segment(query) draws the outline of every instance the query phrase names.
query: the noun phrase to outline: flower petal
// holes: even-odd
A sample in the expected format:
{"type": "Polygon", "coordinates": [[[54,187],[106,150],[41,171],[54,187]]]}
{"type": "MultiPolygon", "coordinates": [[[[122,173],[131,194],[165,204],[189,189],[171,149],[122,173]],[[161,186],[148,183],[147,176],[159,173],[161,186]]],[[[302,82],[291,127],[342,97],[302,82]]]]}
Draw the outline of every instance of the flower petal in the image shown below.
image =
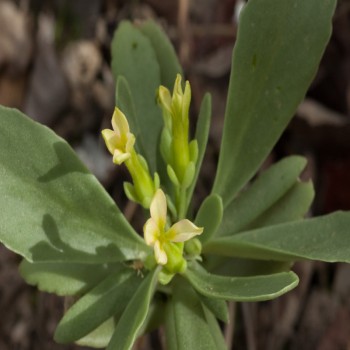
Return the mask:
{"type": "Polygon", "coordinates": [[[114,163],[119,165],[123,163],[126,160],[130,158],[131,154],[127,152],[124,152],[117,148],[114,150],[113,157],[113,161],[114,163]]]}
{"type": "Polygon", "coordinates": [[[164,193],[161,189],[158,189],[155,194],[153,198],[150,206],[150,210],[151,216],[157,225],[160,231],[163,231],[165,226],[166,221],[167,209],[167,204],[166,197],[164,193]]]}
{"type": "Polygon", "coordinates": [[[199,235],[203,232],[203,228],[198,227],[195,225],[190,221],[186,219],[184,219],[174,224],[165,234],[168,239],[172,242],[183,242],[188,240],[194,237],[195,236],[199,235]]]}
{"type": "Polygon", "coordinates": [[[172,100],[170,92],[167,88],[161,85],[158,90],[158,101],[162,108],[163,108],[169,113],[171,113],[171,104],[172,100]]]}
{"type": "Polygon", "coordinates": [[[115,148],[117,147],[119,138],[118,137],[116,133],[112,130],[108,129],[105,129],[101,132],[108,150],[113,156],[115,148]]]}
{"type": "Polygon", "coordinates": [[[132,149],[135,143],[135,138],[134,134],[133,134],[129,132],[128,132],[126,136],[127,138],[126,144],[125,147],[126,152],[131,152],[132,149]]]}
{"type": "Polygon", "coordinates": [[[157,240],[159,236],[159,230],[156,224],[152,218],[151,218],[147,220],[143,228],[144,234],[144,238],[147,245],[152,246],[154,245],[157,240]]]}
{"type": "Polygon", "coordinates": [[[178,123],[182,123],[182,111],[183,93],[181,83],[181,76],[178,74],[175,82],[173,91],[172,100],[172,114],[173,122],[174,124],[178,123]]]}
{"type": "Polygon", "coordinates": [[[183,92],[181,82],[182,78],[180,74],[177,74],[175,81],[174,87],[173,90],[173,98],[176,94],[182,97],[183,96],[183,92]]]}
{"type": "Polygon", "coordinates": [[[113,128],[117,134],[122,135],[126,135],[128,132],[129,134],[129,125],[127,119],[124,114],[119,108],[115,107],[114,113],[112,117],[112,124],[113,128]]]}
{"type": "Polygon", "coordinates": [[[190,85],[188,81],[187,82],[186,80],[184,93],[182,101],[182,122],[184,123],[186,122],[186,118],[188,118],[189,111],[191,98],[191,89],[190,85]]]}
{"type": "Polygon", "coordinates": [[[167,263],[168,259],[166,253],[163,248],[159,241],[157,240],[155,243],[154,248],[155,258],[158,264],[160,265],[164,265],[167,263]]]}

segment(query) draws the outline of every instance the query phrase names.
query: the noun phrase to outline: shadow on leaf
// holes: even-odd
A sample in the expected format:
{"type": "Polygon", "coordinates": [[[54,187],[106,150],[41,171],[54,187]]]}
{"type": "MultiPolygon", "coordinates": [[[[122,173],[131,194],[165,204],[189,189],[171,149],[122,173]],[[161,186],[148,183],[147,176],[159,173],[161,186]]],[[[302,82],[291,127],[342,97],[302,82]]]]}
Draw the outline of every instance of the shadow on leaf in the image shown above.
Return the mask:
{"type": "Polygon", "coordinates": [[[101,246],[96,248],[96,254],[93,254],[82,251],[72,247],[61,239],[57,224],[54,218],[50,214],[46,214],[43,216],[42,227],[48,241],[41,241],[31,248],[33,262],[48,262],[52,261],[67,262],[78,262],[88,264],[105,263],[125,260],[124,255],[116,245],[111,243],[106,246],[101,246]]]}
{"type": "Polygon", "coordinates": [[[58,163],[45,174],[37,178],[39,182],[49,182],[58,178],[66,175],[70,173],[76,172],[84,174],[91,174],[80,161],[66,142],[60,141],[62,142],[57,142],[53,144],[54,152],[56,153],[57,161],[58,163]]]}

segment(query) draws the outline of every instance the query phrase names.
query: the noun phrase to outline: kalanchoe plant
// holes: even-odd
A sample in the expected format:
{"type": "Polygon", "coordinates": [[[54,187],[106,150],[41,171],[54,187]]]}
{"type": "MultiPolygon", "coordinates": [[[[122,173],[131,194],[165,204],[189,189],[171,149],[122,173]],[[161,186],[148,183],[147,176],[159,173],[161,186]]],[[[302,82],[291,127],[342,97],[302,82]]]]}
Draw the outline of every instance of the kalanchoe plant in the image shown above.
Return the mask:
{"type": "Polygon", "coordinates": [[[124,21],[118,26],[112,45],[112,67],[116,80],[116,107],[112,120],[112,129],[103,130],[102,134],[115,164],[128,168],[132,182],[124,184],[126,196],[151,211],[142,232],[135,232],[113,201],[91,173],[83,166],[67,143],[47,128],[34,122],[16,110],[0,107],[0,195],[0,239],[8,248],[24,257],[19,269],[25,280],[42,290],[76,298],[56,329],[55,340],[62,343],[71,342],[110,349],[130,349],[138,336],[164,324],[168,349],[226,349],[218,320],[228,322],[227,301],[258,301],[276,298],[298,285],[298,276],[290,270],[294,261],[314,259],[329,262],[350,262],[350,213],[340,212],[317,218],[302,220],[312,201],[314,194],[311,182],[300,182],[298,178],[306,163],[302,157],[291,156],[280,161],[249,183],[289,122],[313,78],[331,32],[331,22],[336,0],[250,0],[242,12],[234,52],[219,162],[213,188],[193,217],[189,208],[208,139],[211,110],[210,95],[204,96],[193,140],[189,134],[190,82],[182,83],[182,71],[171,45],[162,31],[152,21],[135,25],[124,21]]]}

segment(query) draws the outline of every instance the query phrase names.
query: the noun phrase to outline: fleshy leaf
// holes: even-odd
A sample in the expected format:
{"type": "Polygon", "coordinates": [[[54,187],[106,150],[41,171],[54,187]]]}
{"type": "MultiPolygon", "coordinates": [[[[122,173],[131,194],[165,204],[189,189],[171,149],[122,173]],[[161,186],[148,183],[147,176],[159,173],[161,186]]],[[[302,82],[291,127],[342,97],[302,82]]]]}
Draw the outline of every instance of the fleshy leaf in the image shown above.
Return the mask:
{"type": "Polygon", "coordinates": [[[229,317],[227,305],[226,301],[222,300],[223,299],[211,298],[207,297],[199,293],[198,292],[198,296],[204,306],[205,305],[211,312],[211,313],[215,315],[215,317],[224,322],[227,323],[229,322],[229,317]]]}
{"type": "Polygon", "coordinates": [[[57,262],[66,263],[70,262],[91,264],[113,262],[144,257],[149,249],[126,220],[113,201],[98,181],[84,166],[67,143],[49,129],[29,119],[17,110],[0,107],[0,148],[7,151],[0,152],[0,239],[8,248],[21,255],[31,262],[57,262]]]}
{"type": "Polygon", "coordinates": [[[117,263],[117,264],[106,265],[102,264],[96,265],[72,263],[33,263],[23,260],[20,265],[20,273],[27,283],[37,286],[39,290],[63,296],[76,295],[85,292],[98,283],[113,271],[118,271],[122,265],[117,263]]]}
{"type": "Polygon", "coordinates": [[[310,181],[306,183],[298,182],[281,198],[273,205],[256,219],[247,226],[245,230],[249,230],[288,222],[302,219],[309,209],[314,197],[314,190],[312,182],[310,181]]]}
{"type": "Polygon", "coordinates": [[[247,190],[244,191],[225,208],[222,223],[217,234],[222,236],[242,231],[245,227],[257,218],[281,198],[295,183],[298,177],[306,164],[306,159],[299,156],[290,156],[274,164],[260,175],[250,186],[247,190]]]}
{"type": "Polygon", "coordinates": [[[294,261],[299,260],[318,260],[328,262],[345,262],[350,263],[350,256],[349,252],[350,242],[350,212],[337,212],[332,214],[315,218],[271,226],[253,230],[223,238],[219,238],[211,241],[203,247],[203,252],[225,256],[240,257],[267,260],[294,261]]]}
{"type": "MultiPolygon", "coordinates": [[[[119,25],[112,42],[112,69],[116,82],[121,75],[125,78],[129,86],[132,98],[134,104],[137,127],[133,126],[136,130],[143,131],[138,134],[137,142],[145,153],[143,155],[147,160],[152,174],[156,169],[156,157],[162,123],[161,111],[156,102],[156,91],[160,84],[160,69],[155,51],[149,39],[138,29],[129,22],[123,21],[119,25]]],[[[121,103],[120,99],[123,95],[118,95],[118,103],[121,103]]]]}
{"type": "Polygon", "coordinates": [[[197,295],[189,285],[182,280],[177,285],[174,289],[173,296],[169,302],[166,312],[166,316],[165,329],[166,333],[167,349],[172,350],[209,350],[216,349],[216,345],[207,322],[202,305],[197,295]]]}
{"type": "Polygon", "coordinates": [[[211,274],[198,266],[196,269],[188,268],[185,273],[185,277],[189,280],[193,287],[200,293],[208,297],[209,297],[242,302],[255,301],[261,301],[273,299],[287,292],[296,287],[299,281],[297,275],[292,272],[283,272],[270,275],[266,275],[247,277],[227,277],[211,274]]]}
{"type": "Polygon", "coordinates": [[[204,231],[199,237],[200,241],[203,243],[209,240],[215,233],[221,222],[223,214],[223,209],[222,200],[220,196],[213,194],[207,197],[202,204],[198,212],[195,220],[195,224],[200,227],[204,227],[204,231]]]}
{"type": "Polygon", "coordinates": [[[78,345],[83,346],[87,346],[97,348],[106,348],[111,338],[115,328],[115,323],[114,318],[110,318],[102,324],[92,332],[87,335],[83,338],[76,342],[78,345]]]}
{"type": "Polygon", "coordinates": [[[153,294],[153,293],[157,280],[159,269],[155,269],[146,276],[127,305],[117,325],[116,329],[106,350],[130,350],[139,333],[139,331],[143,325],[146,319],[153,294]]]}
{"type": "Polygon", "coordinates": [[[120,315],[131,298],[135,290],[140,283],[141,278],[137,276],[135,271],[129,268],[124,268],[124,270],[111,274],[99,284],[81,298],[69,309],[60,322],[55,332],[55,340],[60,343],[68,343],[76,341],[82,338],[90,333],[104,322],[113,316],[120,315]]]}
{"type": "Polygon", "coordinates": [[[188,201],[187,205],[189,205],[191,200],[201,167],[204,157],[207,145],[209,134],[211,119],[212,111],[211,96],[208,92],[204,97],[201,105],[196,128],[195,137],[198,143],[198,156],[196,164],[195,163],[196,169],[195,175],[191,185],[187,191],[187,195],[188,201]]]}
{"type": "Polygon", "coordinates": [[[179,62],[174,48],[169,40],[167,36],[164,32],[154,21],[148,20],[140,25],[139,29],[150,41],[157,57],[160,69],[161,84],[165,86],[170,90],[172,90],[176,77],[176,74],[180,74],[183,75],[182,68],[179,62]]]}
{"type": "Polygon", "coordinates": [[[217,173],[212,191],[222,196],[225,207],[254,175],[283,132],[305,94],[315,74],[322,55],[331,33],[332,17],[337,0],[263,0],[250,0],[241,12],[236,43],[233,53],[231,76],[229,86],[224,128],[217,173]]]}
{"type": "Polygon", "coordinates": [[[227,348],[223,334],[221,329],[216,318],[212,312],[203,305],[203,309],[205,317],[211,333],[213,339],[215,344],[215,349],[218,350],[227,350],[227,348]]]}
{"type": "Polygon", "coordinates": [[[206,263],[204,266],[208,271],[215,274],[234,277],[252,276],[265,275],[269,275],[281,272],[286,272],[290,270],[293,264],[292,262],[288,261],[276,261],[262,260],[243,258],[233,258],[224,256],[220,256],[216,255],[210,256],[207,255],[205,259],[206,263]]]}
{"type": "Polygon", "coordinates": [[[150,305],[148,313],[144,323],[142,327],[139,332],[139,334],[143,334],[151,332],[155,330],[164,324],[165,316],[164,310],[166,306],[166,301],[161,293],[155,293],[155,294],[150,305]]]}

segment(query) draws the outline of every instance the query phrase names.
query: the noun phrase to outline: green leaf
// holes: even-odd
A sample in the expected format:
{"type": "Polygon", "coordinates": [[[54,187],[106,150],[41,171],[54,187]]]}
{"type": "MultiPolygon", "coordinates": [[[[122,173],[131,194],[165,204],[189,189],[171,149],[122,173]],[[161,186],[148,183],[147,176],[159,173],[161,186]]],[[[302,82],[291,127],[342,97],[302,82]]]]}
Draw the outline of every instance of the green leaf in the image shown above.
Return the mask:
{"type": "Polygon", "coordinates": [[[216,345],[207,322],[202,305],[197,295],[189,285],[180,280],[173,292],[173,297],[169,302],[166,311],[166,321],[165,325],[167,348],[169,350],[209,350],[216,349],[216,345]]]}
{"type": "Polygon", "coordinates": [[[240,257],[267,260],[294,261],[297,260],[318,260],[328,262],[350,262],[349,245],[350,247],[350,236],[349,232],[350,222],[350,212],[337,212],[332,214],[320,217],[271,226],[242,233],[225,238],[220,238],[212,241],[203,247],[203,252],[208,253],[226,256],[240,257]]]}
{"type": "Polygon", "coordinates": [[[208,297],[244,302],[253,301],[261,301],[273,299],[287,292],[296,287],[299,281],[297,275],[292,272],[285,272],[273,274],[271,275],[247,277],[227,277],[211,274],[199,267],[195,269],[188,268],[184,275],[198,292],[208,297]]]}
{"type": "Polygon", "coordinates": [[[148,20],[140,25],[139,29],[150,41],[156,54],[160,69],[161,84],[168,88],[170,90],[172,90],[174,85],[177,73],[183,75],[182,68],[177,58],[177,56],[173,46],[164,32],[154,21],[148,20]]]}
{"type": "Polygon", "coordinates": [[[198,143],[198,157],[196,165],[196,170],[193,182],[187,191],[187,200],[188,198],[187,207],[192,199],[195,186],[197,182],[198,177],[204,157],[207,145],[209,134],[211,119],[212,112],[211,95],[208,93],[206,93],[201,104],[201,105],[196,128],[195,137],[198,143]]]}
{"type": "Polygon", "coordinates": [[[140,283],[140,277],[137,276],[135,271],[126,267],[123,271],[119,271],[111,274],[99,284],[76,302],[67,312],[59,323],[54,336],[55,340],[60,343],[69,343],[80,339],[87,335],[111,317],[115,315],[120,315],[131,298],[135,290],[140,283]]]}
{"type": "Polygon", "coordinates": [[[95,177],[86,169],[66,142],[49,129],[29,119],[17,110],[0,107],[0,147],[3,151],[0,154],[0,239],[8,248],[21,255],[31,262],[70,262],[91,264],[113,262],[144,257],[150,250],[126,220],[113,201],[95,177]]]}
{"type": "Polygon", "coordinates": [[[210,298],[198,293],[198,296],[204,306],[205,305],[211,312],[211,313],[215,315],[215,317],[224,322],[227,323],[229,322],[229,316],[228,311],[227,304],[224,300],[215,298],[210,298]]]}
{"type": "Polygon", "coordinates": [[[37,286],[39,290],[63,296],[74,295],[80,294],[90,289],[98,283],[113,271],[118,271],[122,266],[120,263],[108,265],[102,264],[96,265],[72,263],[33,263],[23,260],[20,265],[19,269],[22,276],[29,284],[37,286]]]}
{"type": "Polygon", "coordinates": [[[228,205],[225,209],[222,223],[218,231],[218,235],[226,235],[236,233],[241,231],[253,221],[256,219],[281,198],[295,183],[298,177],[306,164],[306,159],[299,156],[291,156],[281,160],[273,165],[267,170],[262,173],[251,185],[248,189],[243,192],[228,205]]]}
{"type": "Polygon", "coordinates": [[[223,334],[217,320],[213,314],[213,313],[208,310],[204,305],[203,307],[203,311],[213,339],[215,344],[215,349],[218,350],[227,350],[227,348],[223,334]]]}
{"type": "Polygon", "coordinates": [[[139,332],[139,334],[145,334],[153,331],[157,329],[162,325],[164,324],[165,319],[165,315],[164,310],[166,306],[166,299],[164,298],[164,294],[160,293],[155,293],[151,302],[147,316],[144,323],[139,332]]]}
{"type": "Polygon", "coordinates": [[[110,318],[102,324],[92,332],[87,335],[83,338],[76,342],[78,345],[83,346],[87,346],[97,348],[106,348],[111,338],[115,328],[115,323],[114,318],[110,318]]]}
{"type": "Polygon", "coordinates": [[[159,269],[155,269],[146,276],[128,304],[120,319],[110,342],[106,350],[127,350],[131,348],[136,338],[139,334],[139,331],[143,325],[146,319],[153,294],[154,288],[157,282],[157,280],[159,269]]]}
{"type": "Polygon", "coordinates": [[[293,264],[289,261],[274,261],[250,259],[238,258],[234,258],[223,256],[216,256],[206,256],[206,262],[204,266],[208,271],[215,274],[234,277],[265,275],[275,274],[276,273],[289,271],[293,264]]]}
{"type": "MultiPolygon", "coordinates": [[[[156,102],[156,92],[160,84],[160,69],[155,51],[149,39],[144,35],[133,25],[129,22],[123,21],[119,25],[112,42],[112,70],[116,81],[118,81],[119,76],[123,76],[128,82],[132,98],[134,102],[137,125],[137,130],[141,131],[136,141],[140,148],[146,152],[142,155],[147,159],[152,174],[156,169],[156,157],[160,133],[163,123],[161,111],[156,102]]],[[[118,95],[118,103],[120,103],[120,97],[123,95],[118,95]]],[[[130,116],[126,115],[127,119],[130,116]]]]}
{"type": "Polygon", "coordinates": [[[236,43],[233,53],[232,66],[225,117],[225,122],[218,167],[213,192],[222,196],[225,207],[254,175],[283,132],[305,94],[315,74],[322,55],[331,33],[332,17],[337,0],[263,0],[250,0],[241,13],[236,43]]]}
{"type": "Polygon", "coordinates": [[[223,214],[223,209],[222,200],[220,196],[213,194],[207,197],[202,204],[197,214],[195,221],[196,225],[200,227],[204,227],[204,231],[199,237],[202,243],[208,241],[215,233],[221,222],[223,214]]]}
{"type": "Polygon", "coordinates": [[[247,226],[245,230],[249,230],[262,227],[275,225],[278,224],[302,219],[309,209],[314,197],[314,190],[312,182],[310,181],[306,183],[297,182],[286,194],[267,210],[247,226]]]}
{"type": "Polygon", "coordinates": [[[172,298],[170,302],[168,302],[167,307],[165,311],[165,330],[166,348],[169,350],[180,350],[180,342],[178,338],[180,338],[180,335],[178,329],[177,331],[177,326],[175,318],[175,306],[173,300],[172,298]]]}

